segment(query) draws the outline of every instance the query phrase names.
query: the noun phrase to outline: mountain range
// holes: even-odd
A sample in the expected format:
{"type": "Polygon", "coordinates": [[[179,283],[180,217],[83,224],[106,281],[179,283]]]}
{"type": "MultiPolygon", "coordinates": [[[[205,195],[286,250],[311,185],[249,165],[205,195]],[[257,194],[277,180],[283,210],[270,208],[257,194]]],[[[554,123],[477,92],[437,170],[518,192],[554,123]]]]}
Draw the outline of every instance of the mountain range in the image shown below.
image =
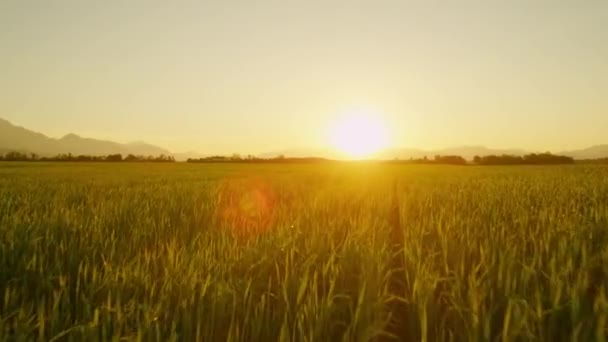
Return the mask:
{"type": "Polygon", "coordinates": [[[149,155],[156,156],[163,154],[170,155],[169,151],[163,148],[148,144],[144,142],[137,142],[125,144],[116,143],[116,142],[81,137],[75,134],[68,134],[59,139],[52,138],[40,133],[35,132],[22,127],[16,126],[5,120],[0,119],[0,150],[7,151],[15,151],[32,153],[36,153],[43,156],[52,156],[64,153],[71,153],[74,155],[104,155],[120,153],[126,155],[131,154],[149,156],[149,155]]]}
{"type": "MultiPolygon", "coordinates": [[[[42,156],[53,156],[58,154],[71,153],[75,155],[89,155],[128,154],[148,156],[169,155],[173,156],[178,160],[184,160],[188,158],[199,158],[205,156],[196,152],[182,153],[172,153],[167,149],[143,142],[136,142],[124,144],[110,141],[82,137],[72,133],[58,139],[14,125],[8,121],[0,118],[0,154],[13,151],[36,153],[42,156]]],[[[533,152],[545,152],[543,151],[527,151],[520,149],[493,149],[482,146],[463,146],[452,148],[433,150],[406,148],[397,148],[387,149],[376,154],[375,158],[382,159],[397,159],[422,158],[426,156],[430,158],[436,155],[459,155],[471,160],[474,156],[495,155],[521,155],[533,152]]],[[[295,148],[280,151],[260,154],[259,157],[270,158],[282,155],[289,157],[316,157],[335,158],[336,153],[328,149],[312,148],[295,148]]],[[[562,151],[556,154],[570,156],[576,159],[592,159],[608,157],[608,143],[578,150],[562,151]]]]}

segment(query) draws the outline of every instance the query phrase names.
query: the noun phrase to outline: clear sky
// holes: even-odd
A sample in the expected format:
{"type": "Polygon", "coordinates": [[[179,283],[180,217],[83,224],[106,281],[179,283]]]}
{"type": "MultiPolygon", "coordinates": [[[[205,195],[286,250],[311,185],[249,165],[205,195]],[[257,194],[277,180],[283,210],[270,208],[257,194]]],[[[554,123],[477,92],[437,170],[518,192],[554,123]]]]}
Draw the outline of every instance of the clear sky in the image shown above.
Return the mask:
{"type": "Polygon", "coordinates": [[[327,125],[349,108],[365,108],[376,115],[391,129],[393,146],[435,148],[474,144],[500,148],[520,147],[529,149],[560,150],[608,142],[608,0],[547,1],[385,1],[381,0],[235,1],[100,1],[0,0],[0,117],[58,138],[68,132],[125,142],[141,139],[177,151],[258,153],[302,146],[325,146],[327,125]]]}

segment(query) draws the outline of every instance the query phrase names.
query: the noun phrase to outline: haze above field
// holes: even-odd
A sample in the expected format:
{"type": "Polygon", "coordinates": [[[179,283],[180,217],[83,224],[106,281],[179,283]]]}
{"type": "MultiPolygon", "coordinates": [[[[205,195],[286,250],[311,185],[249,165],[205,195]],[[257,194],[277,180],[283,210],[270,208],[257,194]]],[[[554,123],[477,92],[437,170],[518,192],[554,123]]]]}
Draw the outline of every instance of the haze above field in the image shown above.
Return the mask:
{"type": "MultiPolygon", "coordinates": [[[[0,116],[15,124],[59,139],[69,133],[111,141],[143,140],[156,146],[126,146],[105,142],[106,148],[140,152],[197,151],[203,154],[293,154],[302,145],[305,151],[324,151],[343,144],[352,154],[401,150],[404,146],[420,146],[424,155],[451,146],[482,145],[510,151],[514,148],[530,151],[568,151],[605,143],[608,115],[608,1],[462,1],[439,4],[422,1],[312,1],[296,3],[281,1],[128,1],[85,2],[81,1],[5,1],[0,2],[0,90],[0,116]],[[331,129],[334,122],[362,109],[380,123],[370,132],[366,124],[353,125],[353,119],[331,129]],[[362,145],[359,136],[368,139],[362,145]]],[[[83,140],[70,136],[56,141],[41,139],[41,149],[67,145],[71,139],[85,152],[83,140]]]]}
{"type": "MultiPolygon", "coordinates": [[[[71,133],[57,139],[20,127],[0,118],[0,154],[13,151],[35,153],[44,156],[52,156],[60,154],[89,155],[98,156],[119,153],[125,155],[130,154],[147,156],[172,155],[178,160],[185,160],[189,158],[198,158],[211,155],[210,154],[192,152],[184,153],[173,153],[166,149],[139,141],[123,144],[115,142],[84,137],[71,133]]],[[[426,156],[443,155],[459,155],[471,160],[474,156],[499,155],[505,154],[514,155],[521,155],[532,152],[545,152],[543,151],[526,151],[522,149],[494,149],[481,146],[463,146],[431,150],[411,148],[394,148],[381,150],[371,156],[375,159],[414,158],[422,158],[426,156]]],[[[272,151],[255,155],[264,158],[273,158],[281,155],[289,157],[310,157],[341,158],[336,152],[330,149],[293,148],[284,150],[272,151]]],[[[578,159],[608,158],[608,144],[603,145],[597,145],[584,149],[558,152],[578,159]]]]}

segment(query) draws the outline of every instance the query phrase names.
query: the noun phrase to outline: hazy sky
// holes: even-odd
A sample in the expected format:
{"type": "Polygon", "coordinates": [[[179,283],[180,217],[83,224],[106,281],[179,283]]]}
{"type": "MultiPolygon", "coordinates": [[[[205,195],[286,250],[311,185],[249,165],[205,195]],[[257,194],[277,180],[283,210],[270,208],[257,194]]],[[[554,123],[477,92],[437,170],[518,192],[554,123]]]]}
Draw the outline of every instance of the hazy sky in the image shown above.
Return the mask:
{"type": "Polygon", "coordinates": [[[394,145],[428,148],[481,144],[493,147],[561,150],[608,142],[608,0],[548,1],[329,1],[228,1],[102,1],[0,0],[0,116],[17,124],[58,137],[70,132],[125,142],[141,139],[177,151],[257,153],[301,146],[324,146],[327,124],[348,108],[366,108],[377,113],[391,127],[394,145]]]}

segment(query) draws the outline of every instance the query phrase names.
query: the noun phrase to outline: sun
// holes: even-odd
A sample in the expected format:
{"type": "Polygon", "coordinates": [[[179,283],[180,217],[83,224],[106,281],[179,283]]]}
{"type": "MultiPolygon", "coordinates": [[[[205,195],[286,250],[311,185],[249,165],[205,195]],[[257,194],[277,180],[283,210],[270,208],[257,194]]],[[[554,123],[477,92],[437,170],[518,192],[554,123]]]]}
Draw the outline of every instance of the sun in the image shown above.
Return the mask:
{"type": "Polygon", "coordinates": [[[354,111],[345,114],[332,125],[330,129],[329,137],[331,145],[344,157],[351,159],[359,159],[371,157],[375,153],[388,146],[389,140],[389,134],[386,124],[381,120],[380,116],[370,112],[354,111]]]}

